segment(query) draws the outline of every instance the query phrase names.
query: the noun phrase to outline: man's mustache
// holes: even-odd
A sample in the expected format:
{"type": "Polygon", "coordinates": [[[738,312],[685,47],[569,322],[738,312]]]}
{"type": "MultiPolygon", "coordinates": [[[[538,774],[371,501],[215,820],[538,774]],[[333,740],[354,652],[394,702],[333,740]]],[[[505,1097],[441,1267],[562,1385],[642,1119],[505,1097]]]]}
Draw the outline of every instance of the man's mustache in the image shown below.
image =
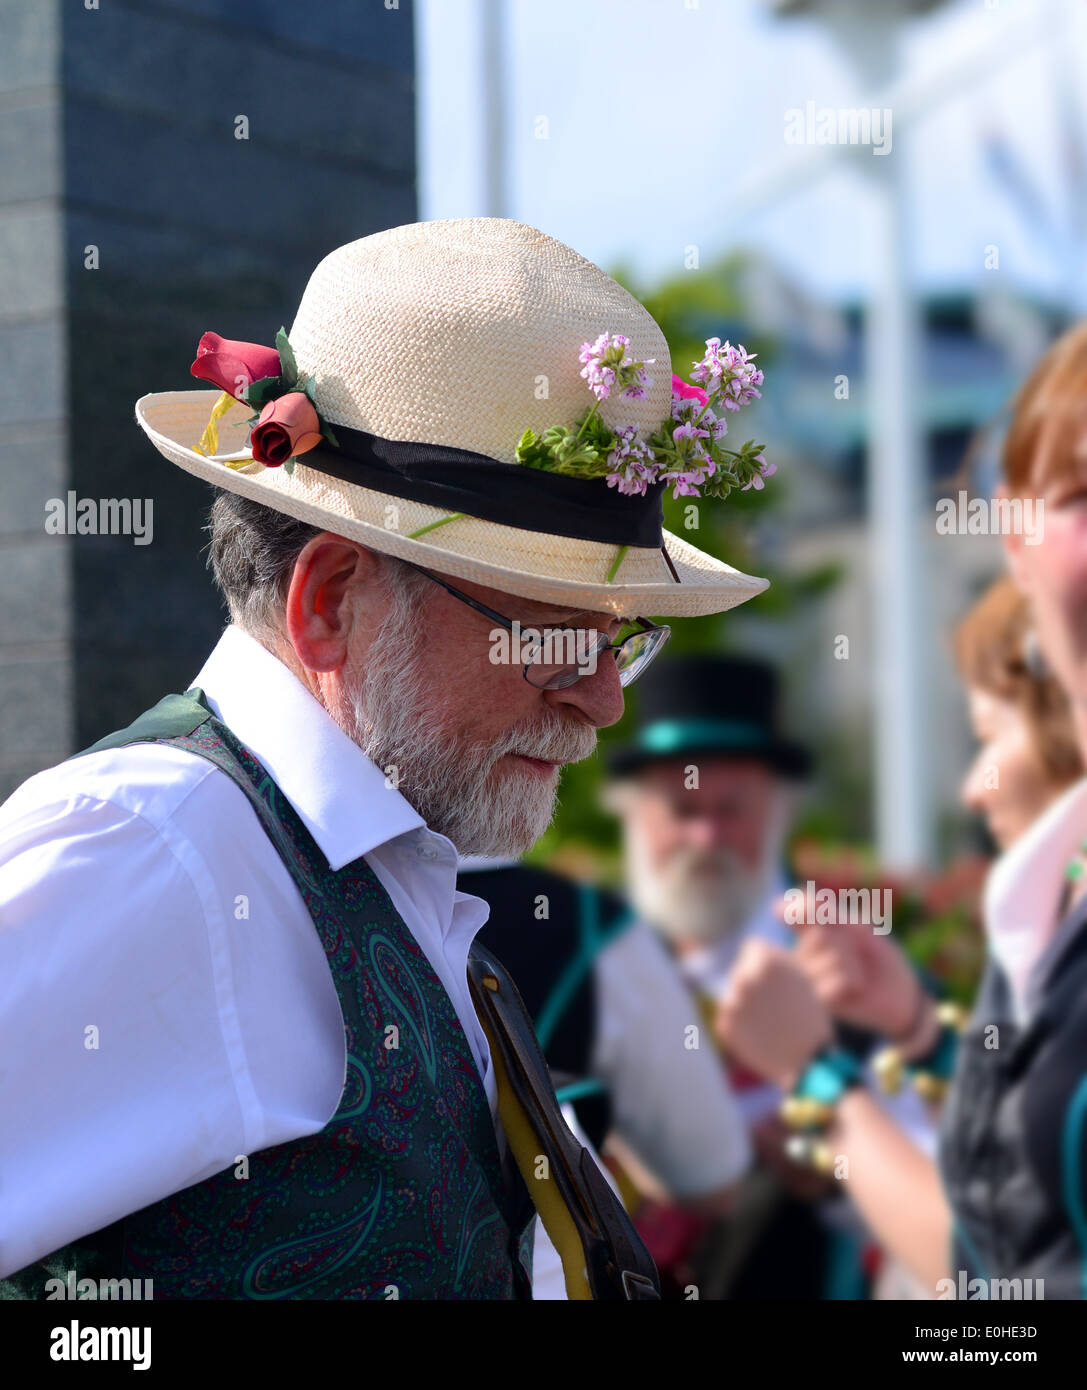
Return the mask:
{"type": "Polygon", "coordinates": [[[597,748],[597,729],[593,726],[574,722],[557,717],[542,728],[537,721],[516,726],[505,733],[497,744],[490,745],[494,760],[508,753],[514,753],[544,761],[559,763],[579,762],[591,756],[597,748]]]}
{"type": "Polygon", "coordinates": [[[711,872],[720,878],[731,880],[744,874],[745,866],[735,853],[726,849],[710,851],[695,850],[685,847],[678,850],[671,856],[669,866],[674,872],[684,875],[696,872],[711,872]]]}

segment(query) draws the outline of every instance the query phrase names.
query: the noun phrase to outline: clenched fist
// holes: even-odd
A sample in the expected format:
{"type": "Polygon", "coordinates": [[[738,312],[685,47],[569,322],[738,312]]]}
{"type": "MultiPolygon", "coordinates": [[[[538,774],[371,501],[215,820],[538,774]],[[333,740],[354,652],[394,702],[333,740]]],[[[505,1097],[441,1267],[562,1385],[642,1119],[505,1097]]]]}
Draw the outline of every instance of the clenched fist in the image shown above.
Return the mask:
{"type": "Polygon", "coordinates": [[[831,1018],[792,952],[755,939],[744,943],[718,1005],[714,1032],[723,1047],[752,1070],[789,1090],[813,1055],[834,1038],[831,1018]]]}

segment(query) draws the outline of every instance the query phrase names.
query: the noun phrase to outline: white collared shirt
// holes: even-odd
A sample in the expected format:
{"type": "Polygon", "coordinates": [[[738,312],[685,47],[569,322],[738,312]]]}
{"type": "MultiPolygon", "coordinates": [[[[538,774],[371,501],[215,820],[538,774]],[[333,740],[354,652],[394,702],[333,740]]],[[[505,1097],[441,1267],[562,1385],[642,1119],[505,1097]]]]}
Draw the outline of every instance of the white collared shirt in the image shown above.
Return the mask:
{"type": "MultiPolygon", "coordinates": [[[[36,774],[0,806],[0,1277],[66,1244],[232,1165],[243,1155],[320,1131],[339,1107],[347,1052],[342,1015],[320,939],[302,898],[241,789],[207,760],[172,747],[144,744],[87,755],[36,774]]],[[[364,855],[448,992],[467,1035],[494,1116],[497,1097],[488,1046],[472,1006],[465,976],[469,945],[490,911],[485,901],[456,889],[457,854],[450,840],[434,832],[285,666],[240,628],[228,627],[196,680],[215,713],[272,775],[335,871],[364,855]]]]}
{"type": "MultiPolygon", "coordinates": [[[[783,874],[779,875],[763,902],[741,929],[718,940],[677,956],[677,963],[681,974],[694,994],[719,999],[724,991],[742,946],[749,940],[763,940],[774,946],[789,948],[793,943],[792,933],[775,913],[775,904],[789,886],[783,874]]],[[[756,1084],[752,1083],[735,1091],[737,1103],[747,1125],[753,1126],[780,1107],[782,1096],[780,1088],[770,1083],[756,1084]]]]}

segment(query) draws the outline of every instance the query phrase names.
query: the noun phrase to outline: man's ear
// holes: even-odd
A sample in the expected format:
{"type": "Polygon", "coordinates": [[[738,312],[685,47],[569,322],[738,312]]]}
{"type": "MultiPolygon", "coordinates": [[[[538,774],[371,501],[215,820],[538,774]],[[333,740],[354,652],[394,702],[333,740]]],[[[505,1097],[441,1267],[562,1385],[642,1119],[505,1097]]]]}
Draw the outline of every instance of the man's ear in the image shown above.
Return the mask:
{"type": "Polygon", "coordinates": [[[296,559],[286,602],[286,625],[289,638],[300,662],[311,671],[328,672],[340,669],[347,660],[353,628],[362,610],[357,601],[362,589],[376,579],[380,561],[376,554],[360,544],[324,531],[309,541],[296,559]]]}
{"type": "MultiPolygon", "coordinates": [[[[1016,532],[1012,527],[1003,528],[1001,541],[1009,573],[1020,592],[1024,594],[1029,594],[1029,573],[1026,566],[1023,552],[1024,542],[1024,534],[1016,532]]],[[[994,497],[1001,500],[1010,500],[1011,493],[1005,482],[1001,482],[994,490],[994,497]]]]}

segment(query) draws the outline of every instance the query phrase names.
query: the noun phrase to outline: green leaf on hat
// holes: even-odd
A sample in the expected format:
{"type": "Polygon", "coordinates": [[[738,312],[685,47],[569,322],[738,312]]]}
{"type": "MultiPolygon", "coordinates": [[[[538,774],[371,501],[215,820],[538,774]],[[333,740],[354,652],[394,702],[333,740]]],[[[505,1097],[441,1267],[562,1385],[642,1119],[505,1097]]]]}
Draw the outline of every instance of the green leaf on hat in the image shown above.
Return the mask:
{"type": "Polygon", "coordinates": [[[285,393],[282,378],[268,376],[252,382],[245,392],[245,400],[250,404],[256,407],[263,407],[269,400],[274,399],[285,393]]]}
{"type": "Polygon", "coordinates": [[[597,465],[601,462],[600,451],[595,443],[589,439],[580,438],[565,427],[555,426],[545,431],[542,440],[552,459],[555,471],[566,472],[581,471],[584,465],[597,465]]]}
{"type": "Polygon", "coordinates": [[[293,391],[298,375],[298,368],[294,353],[288,340],[285,329],[281,327],[276,336],[275,343],[279,353],[283,379],[288,389],[293,391]]]}
{"type": "Polygon", "coordinates": [[[538,435],[532,429],[526,429],[520,439],[516,449],[516,456],[519,463],[532,468],[545,469],[551,466],[551,454],[538,435]]]}
{"type": "Polygon", "coordinates": [[[543,446],[552,456],[557,455],[563,446],[571,437],[571,433],[569,429],[563,426],[553,426],[545,430],[540,438],[543,446]]]}
{"type": "Polygon", "coordinates": [[[330,425],[326,421],[321,421],[321,433],[333,447],[338,448],[338,441],[335,436],[330,425]]]}
{"type": "Polygon", "coordinates": [[[295,457],[290,457],[283,465],[284,470],[287,475],[291,475],[293,472],[296,459],[295,457]]]}

